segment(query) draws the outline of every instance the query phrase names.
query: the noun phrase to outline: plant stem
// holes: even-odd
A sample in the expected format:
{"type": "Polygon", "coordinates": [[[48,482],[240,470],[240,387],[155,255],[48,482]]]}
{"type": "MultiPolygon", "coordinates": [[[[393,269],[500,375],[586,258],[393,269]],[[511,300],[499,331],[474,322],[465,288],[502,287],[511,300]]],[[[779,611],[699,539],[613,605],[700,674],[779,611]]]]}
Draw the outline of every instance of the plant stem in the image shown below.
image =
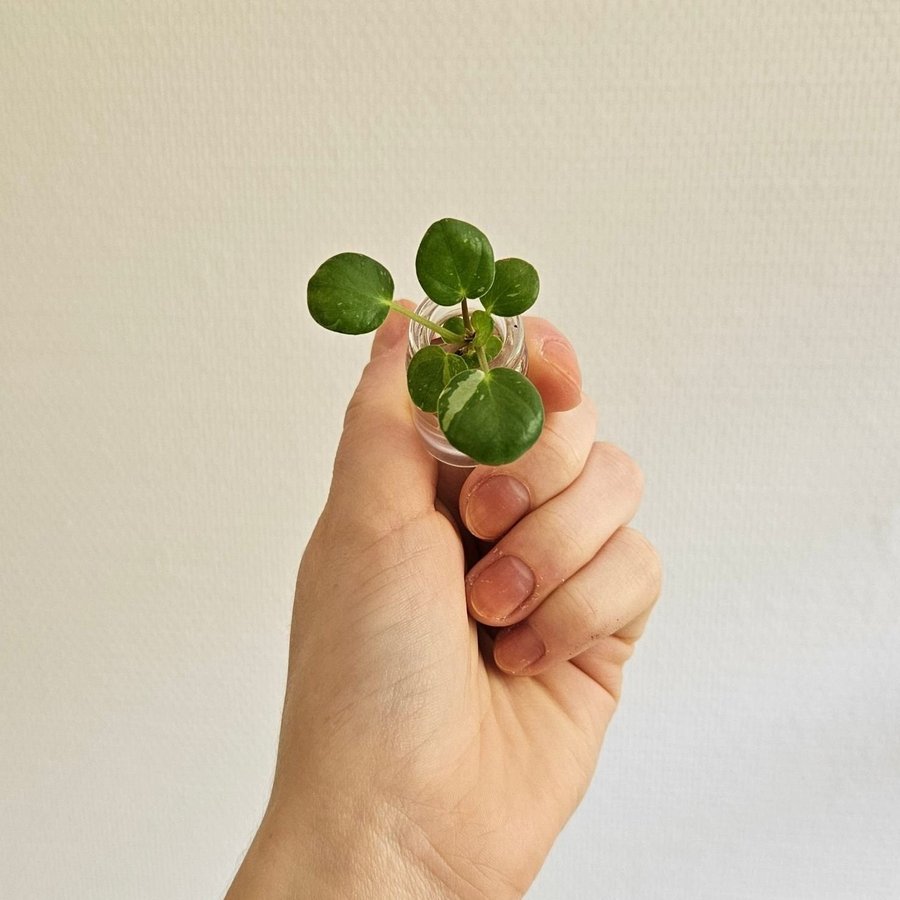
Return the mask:
{"type": "MultiPolygon", "coordinates": [[[[466,297],[463,297],[462,311],[463,315],[463,324],[466,330],[466,342],[472,341],[475,337],[475,330],[472,326],[472,320],[469,316],[469,305],[466,301],[466,297]]],[[[490,367],[487,363],[487,355],[484,351],[484,347],[479,347],[477,343],[475,346],[475,352],[478,357],[478,364],[481,368],[481,371],[486,374],[490,371],[490,367]]]]}
{"type": "Polygon", "coordinates": [[[461,310],[467,337],[474,333],[474,330],[472,326],[466,298],[462,298],[461,310]]]}
{"type": "MultiPolygon", "coordinates": [[[[475,334],[471,321],[466,299],[462,298],[462,316],[466,333],[467,340],[473,338],[475,334]]],[[[484,348],[476,343],[475,347],[480,367],[485,373],[489,373],[489,367],[484,348]]]]}
{"type": "Polygon", "coordinates": [[[441,327],[428,319],[392,300],[390,304],[391,309],[424,326],[435,332],[445,341],[452,344],[459,343],[459,335],[441,327]]]}

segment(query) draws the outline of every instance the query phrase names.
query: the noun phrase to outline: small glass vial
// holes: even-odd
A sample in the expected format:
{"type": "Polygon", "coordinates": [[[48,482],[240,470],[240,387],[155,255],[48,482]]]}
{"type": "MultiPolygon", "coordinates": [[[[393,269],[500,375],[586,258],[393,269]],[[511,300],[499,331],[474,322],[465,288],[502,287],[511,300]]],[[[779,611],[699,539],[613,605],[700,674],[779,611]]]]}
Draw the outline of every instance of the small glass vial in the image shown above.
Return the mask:
{"type": "MultiPolygon", "coordinates": [[[[502,340],[501,350],[489,363],[489,367],[503,367],[513,369],[523,375],[527,373],[527,355],[525,343],[524,326],[519,316],[505,318],[494,315],[495,332],[502,340]]],[[[458,467],[474,467],[476,462],[450,444],[441,430],[435,414],[426,412],[413,405],[414,421],[430,454],[441,462],[458,467]]],[[[463,305],[441,306],[426,298],[416,309],[416,313],[439,325],[450,318],[461,315],[463,305]]],[[[441,339],[434,331],[412,320],[409,326],[407,364],[418,350],[441,339]]],[[[479,307],[468,301],[470,313],[479,307]]]]}

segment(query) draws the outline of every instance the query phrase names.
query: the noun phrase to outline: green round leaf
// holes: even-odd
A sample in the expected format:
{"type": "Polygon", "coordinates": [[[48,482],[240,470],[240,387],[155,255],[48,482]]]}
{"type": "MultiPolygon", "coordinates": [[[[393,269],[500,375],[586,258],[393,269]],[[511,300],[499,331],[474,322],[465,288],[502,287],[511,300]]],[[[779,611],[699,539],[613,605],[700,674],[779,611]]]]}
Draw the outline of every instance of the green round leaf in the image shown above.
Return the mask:
{"type": "Polygon", "coordinates": [[[437,345],[429,345],[418,350],[411,360],[407,369],[407,382],[410,395],[414,403],[426,412],[436,412],[438,398],[447,383],[457,374],[467,370],[467,364],[458,356],[448,353],[437,345]]]}
{"type": "Polygon", "coordinates": [[[462,339],[465,334],[465,326],[463,317],[460,314],[459,316],[455,316],[441,323],[441,326],[445,329],[452,332],[457,335],[462,339]]]}
{"type": "Polygon", "coordinates": [[[486,357],[489,361],[496,357],[500,352],[503,345],[502,341],[498,335],[492,334],[488,339],[484,346],[486,357]]]}
{"type": "Polygon", "coordinates": [[[440,425],[449,442],[478,463],[495,466],[514,461],[533,445],[541,433],[544,415],[543,405],[539,393],[528,379],[511,369],[495,368],[486,373],[480,369],[471,369],[455,376],[450,380],[438,398],[437,413],[440,425]]]}
{"type": "Polygon", "coordinates": [[[490,314],[482,310],[477,310],[472,313],[470,318],[475,334],[475,341],[476,346],[484,347],[489,339],[493,335],[494,323],[490,314]]]}
{"type": "Polygon", "coordinates": [[[329,258],[316,271],[308,282],[307,293],[308,308],[315,321],[331,331],[349,334],[360,334],[373,331],[381,324],[389,313],[394,287],[391,275],[380,263],[362,254],[346,252],[329,258]]]}
{"type": "Polygon", "coordinates": [[[538,273],[530,263],[516,258],[505,258],[495,262],[495,278],[488,292],[480,300],[485,309],[495,314],[506,317],[518,315],[530,308],[538,297],[540,287],[538,273]]]}
{"type": "Polygon", "coordinates": [[[416,258],[416,270],[418,279],[426,294],[438,305],[451,306],[466,298],[478,298],[488,290],[494,278],[494,260],[492,248],[487,238],[480,230],[469,224],[452,218],[445,218],[431,225],[421,241],[416,258]]]}

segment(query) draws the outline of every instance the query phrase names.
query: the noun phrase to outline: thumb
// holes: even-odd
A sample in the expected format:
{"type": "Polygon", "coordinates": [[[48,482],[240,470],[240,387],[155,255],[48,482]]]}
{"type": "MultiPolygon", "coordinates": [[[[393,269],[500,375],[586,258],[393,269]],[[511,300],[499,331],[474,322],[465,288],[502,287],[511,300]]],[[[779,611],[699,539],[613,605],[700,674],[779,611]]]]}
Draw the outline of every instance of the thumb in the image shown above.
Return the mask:
{"type": "MultiPolygon", "coordinates": [[[[393,528],[434,508],[438,468],[436,460],[427,452],[413,421],[413,413],[406,382],[406,359],[408,320],[399,313],[392,312],[375,334],[370,357],[346,411],[343,430],[335,460],[330,502],[346,505],[351,516],[377,528],[393,528]]],[[[413,308],[411,301],[400,301],[408,308],[413,308]]]]}

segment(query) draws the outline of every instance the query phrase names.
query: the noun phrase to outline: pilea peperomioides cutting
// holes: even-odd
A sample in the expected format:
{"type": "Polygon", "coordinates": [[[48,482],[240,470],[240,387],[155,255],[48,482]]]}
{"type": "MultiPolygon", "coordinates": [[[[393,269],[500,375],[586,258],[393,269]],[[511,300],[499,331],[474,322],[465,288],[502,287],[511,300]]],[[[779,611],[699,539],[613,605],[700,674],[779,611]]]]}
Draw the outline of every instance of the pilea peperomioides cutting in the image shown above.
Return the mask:
{"type": "Polygon", "coordinates": [[[519,258],[495,259],[491,245],[482,231],[460,220],[445,218],[428,227],[416,255],[416,275],[428,298],[440,307],[461,306],[461,314],[433,321],[393,300],[394,282],[386,268],[368,256],[348,251],[327,259],[310,278],[307,290],[308,309],[315,320],[328,330],[357,335],[375,330],[393,310],[435,332],[432,343],[419,349],[408,363],[407,384],[413,403],[426,413],[434,413],[448,443],[480,464],[501,465],[517,459],[537,441],[543,427],[544,411],[539,393],[524,375],[510,368],[490,365],[503,346],[494,317],[516,317],[531,307],[539,294],[539,277],[533,266],[519,258]],[[478,300],[481,309],[470,309],[470,300],[478,300]]]}

